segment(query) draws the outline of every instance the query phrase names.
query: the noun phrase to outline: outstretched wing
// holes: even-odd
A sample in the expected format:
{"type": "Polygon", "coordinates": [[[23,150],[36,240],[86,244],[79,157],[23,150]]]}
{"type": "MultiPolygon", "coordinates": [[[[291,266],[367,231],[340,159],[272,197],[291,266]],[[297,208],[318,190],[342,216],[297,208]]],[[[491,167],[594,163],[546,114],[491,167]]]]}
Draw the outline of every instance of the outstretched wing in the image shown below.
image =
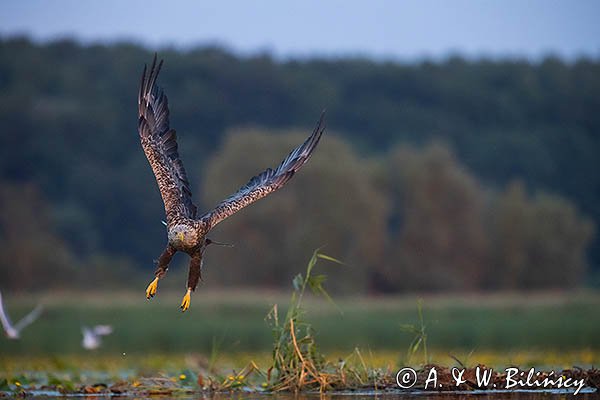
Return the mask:
{"type": "Polygon", "coordinates": [[[246,185],[242,187],[234,194],[220,203],[211,211],[202,216],[201,219],[206,224],[206,229],[209,230],[223,220],[234,214],[241,209],[266,196],[280,188],[291,179],[294,174],[307,162],[318,143],[325,128],[324,121],[325,112],[323,112],[312,134],[305,142],[290,153],[276,169],[269,168],[260,174],[252,178],[246,185]]]}
{"type": "Polygon", "coordinates": [[[8,316],[5,312],[1,293],[0,294],[0,321],[2,325],[4,330],[8,333],[10,330],[14,330],[8,316]]]}
{"type": "Polygon", "coordinates": [[[43,305],[39,305],[16,324],[14,328],[18,331],[22,331],[25,327],[32,323],[37,319],[38,319],[41,314],[43,310],[43,305]]]}
{"type": "Polygon", "coordinates": [[[108,335],[112,333],[114,331],[113,330],[112,326],[108,325],[98,325],[94,327],[93,328],[93,332],[94,334],[99,336],[102,335],[108,335]]]}
{"type": "Polygon", "coordinates": [[[155,84],[162,65],[162,61],[156,66],[156,54],[148,74],[145,66],[142,76],[138,101],[139,113],[138,128],[142,146],[156,178],[165,208],[167,222],[169,226],[175,218],[194,218],[196,214],[196,208],[191,199],[191,192],[186,172],[179,156],[175,130],[169,128],[169,113],[167,96],[155,84]]]}

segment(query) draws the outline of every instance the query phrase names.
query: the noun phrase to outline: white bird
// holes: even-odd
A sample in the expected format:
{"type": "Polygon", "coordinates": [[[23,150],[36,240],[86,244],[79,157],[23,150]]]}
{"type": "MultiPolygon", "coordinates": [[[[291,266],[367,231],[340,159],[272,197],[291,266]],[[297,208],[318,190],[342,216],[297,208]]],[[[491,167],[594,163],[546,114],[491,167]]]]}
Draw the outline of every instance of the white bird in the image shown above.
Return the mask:
{"type": "Polygon", "coordinates": [[[89,350],[93,350],[98,348],[101,344],[101,336],[105,336],[111,334],[113,330],[112,326],[108,325],[97,325],[89,329],[87,326],[82,326],[82,330],[83,338],[82,345],[85,349],[89,350]]]}
{"type": "Polygon", "coordinates": [[[42,305],[37,306],[28,314],[17,323],[13,325],[10,320],[4,309],[1,292],[0,295],[0,320],[2,324],[5,334],[9,339],[19,339],[21,331],[27,326],[34,322],[40,316],[43,309],[42,305]]]}

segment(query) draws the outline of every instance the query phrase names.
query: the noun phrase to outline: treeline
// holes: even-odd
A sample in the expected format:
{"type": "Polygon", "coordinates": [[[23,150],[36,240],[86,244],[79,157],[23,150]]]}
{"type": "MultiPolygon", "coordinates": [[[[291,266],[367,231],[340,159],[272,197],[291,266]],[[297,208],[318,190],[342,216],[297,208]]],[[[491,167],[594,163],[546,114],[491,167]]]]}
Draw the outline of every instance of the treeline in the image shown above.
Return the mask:
{"type": "MultiPolygon", "coordinates": [[[[572,203],[562,198],[546,194],[528,194],[521,182],[515,181],[500,191],[485,189],[444,144],[434,143],[420,149],[396,145],[386,156],[371,159],[360,156],[341,138],[328,134],[309,164],[290,184],[276,194],[251,206],[220,225],[211,234],[213,240],[235,243],[232,249],[209,248],[203,276],[213,285],[283,288],[306,262],[309,249],[325,246],[327,252],[344,259],[347,265],[330,271],[330,288],[345,293],[503,289],[570,288],[580,286],[586,273],[585,251],[593,234],[593,223],[579,214],[572,203]]],[[[143,278],[128,262],[112,255],[95,254],[77,257],[70,244],[58,237],[49,220],[49,210],[34,186],[4,184],[0,192],[2,252],[0,256],[0,280],[12,289],[43,288],[49,286],[127,285],[143,278]]],[[[215,204],[246,181],[250,171],[258,172],[267,165],[273,165],[306,136],[306,132],[279,132],[275,134],[252,129],[229,132],[221,150],[206,162],[200,199],[203,204],[215,204]]],[[[161,246],[152,249],[157,254],[162,250],[161,246]]]]}
{"type": "MultiPolygon", "coordinates": [[[[235,242],[237,247],[208,254],[206,278],[225,284],[248,283],[273,286],[285,284],[314,247],[322,245],[351,265],[335,275],[340,289],[359,283],[360,290],[387,291],[426,289],[546,287],[581,284],[584,278],[592,279],[600,261],[599,240],[593,241],[593,222],[600,220],[600,177],[597,158],[600,146],[600,61],[584,60],[569,64],[553,58],[534,64],[524,61],[466,61],[457,57],[439,63],[397,64],[355,59],[276,62],[267,55],[242,58],[217,48],[201,48],[186,52],[164,49],[159,52],[166,64],[159,81],[171,99],[172,124],[178,131],[181,152],[201,208],[207,208],[237,188],[254,173],[277,162],[309,132],[322,108],[328,108],[328,135],[311,164],[284,190],[221,225],[218,240],[235,242]],[[283,131],[290,127],[304,127],[293,141],[283,131]],[[275,147],[252,152],[262,144],[275,147]],[[585,275],[587,260],[593,268],[585,275]],[[239,155],[228,161],[229,151],[239,155]],[[267,140],[266,130],[276,133],[267,140]]],[[[82,46],[68,40],[38,46],[26,39],[0,39],[0,178],[3,190],[0,281],[16,288],[34,286],[31,268],[75,268],[79,271],[149,271],[165,240],[162,205],[153,177],[140,147],[136,129],[136,97],[142,66],[151,60],[152,52],[136,45],[82,46]],[[27,227],[19,225],[16,214],[27,227]]],[[[46,282],[65,282],[56,272],[46,282]]]]}
{"type": "MultiPolygon", "coordinates": [[[[224,284],[285,287],[307,258],[306,249],[326,246],[324,250],[345,260],[348,266],[331,269],[329,286],[345,293],[498,289],[572,288],[582,284],[586,270],[585,251],[593,235],[594,225],[588,218],[582,217],[570,202],[557,196],[541,193],[528,193],[519,180],[498,191],[483,187],[445,145],[436,142],[419,149],[398,145],[384,156],[368,159],[360,156],[340,138],[330,135],[325,139],[307,167],[294,178],[294,182],[271,198],[260,202],[219,226],[213,234],[217,240],[235,242],[235,249],[210,252],[207,259],[207,275],[224,284]]],[[[251,130],[234,132],[228,135],[222,150],[208,162],[203,181],[204,203],[213,204],[243,183],[244,171],[257,171],[266,165],[271,165],[303,137],[300,133],[280,133],[274,135],[251,130]]]]}

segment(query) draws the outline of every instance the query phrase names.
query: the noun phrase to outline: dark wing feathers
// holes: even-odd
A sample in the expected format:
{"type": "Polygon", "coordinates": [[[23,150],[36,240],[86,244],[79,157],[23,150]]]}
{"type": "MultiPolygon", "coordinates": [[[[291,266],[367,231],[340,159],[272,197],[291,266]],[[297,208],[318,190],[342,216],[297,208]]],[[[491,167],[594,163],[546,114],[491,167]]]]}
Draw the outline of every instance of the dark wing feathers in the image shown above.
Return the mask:
{"type": "Polygon", "coordinates": [[[260,174],[252,178],[246,185],[242,187],[234,194],[221,202],[211,211],[200,217],[207,225],[207,229],[210,229],[223,220],[245,207],[275,191],[280,188],[307,162],[318,143],[325,128],[324,123],[324,117],[325,113],[323,112],[316,127],[311,135],[305,142],[290,153],[276,169],[269,168],[260,174]]]}
{"type": "Polygon", "coordinates": [[[175,130],[169,128],[169,112],[167,96],[155,84],[162,65],[162,61],[157,65],[156,54],[148,75],[146,66],[142,75],[138,103],[139,113],[138,128],[142,146],[156,178],[164,204],[168,224],[179,218],[196,218],[196,208],[192,201],[189,182],[182,162],[179,156],[175,130]]]}

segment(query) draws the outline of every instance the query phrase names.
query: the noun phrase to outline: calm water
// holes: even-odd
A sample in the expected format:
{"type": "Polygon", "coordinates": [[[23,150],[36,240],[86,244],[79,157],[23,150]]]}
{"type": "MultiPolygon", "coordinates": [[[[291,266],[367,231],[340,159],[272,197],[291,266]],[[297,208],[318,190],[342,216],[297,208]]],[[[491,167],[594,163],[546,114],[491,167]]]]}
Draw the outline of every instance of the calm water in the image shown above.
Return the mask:
{"type": "Polygon", "coordinates": [[[49,392],[37,391],[33,393],[33,398],[69,397],[90,399],[106,399],[110,398],[127,400],[132,399],[140,400],[145,399],[165,399],[174,398],[180,400],[196,399],[201,400],[376,400],[398,400],[402,399],[423,400],[456,400],[467,399],[490,400],[582,400],[600,400],[600,392],[587,388],[575,396],[572,392],[558,390],[548,391],[529,391],[507,392],[497,391],[493,393],[478,391],[451,393],[411,392],[388,392],[384,393],[366,392],[351,392],[319,395],[318,393],[302,394],[269,394],[240,392],[236,393],[219,393],[171,396],[144,396],[76,395],[64,396],[57,392],[49,392]]]}

